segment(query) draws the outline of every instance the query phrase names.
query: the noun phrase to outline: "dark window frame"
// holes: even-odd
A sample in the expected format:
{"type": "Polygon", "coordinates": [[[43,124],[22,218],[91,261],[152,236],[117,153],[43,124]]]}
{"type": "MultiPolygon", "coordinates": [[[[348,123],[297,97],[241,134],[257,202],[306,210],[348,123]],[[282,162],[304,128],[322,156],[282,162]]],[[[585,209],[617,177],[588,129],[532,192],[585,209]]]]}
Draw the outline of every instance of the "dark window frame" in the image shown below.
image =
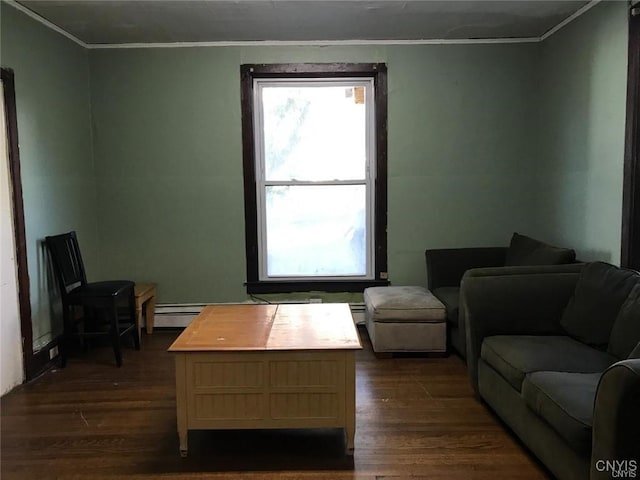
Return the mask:
{"type": "Polygon", "coordinates": [[[245,213],[246,276],[247,293],[252,294],[317,291],[336,292],[360,292],[370,286],[388,285],[387,274],[387,81],[387,69],[384,63],[305,63],[301,64],[245,64],[240,67],[241,81],[242,128],[245,213]],[[288,280],[284,281],[272,280],[261,280],[259,276],[258,220],[256,186],[256,174],[253,111],[253,80],[258,78],[344,78],[353,77],[373,78],[375,91],[376,165],[374,228],[374,270],[375,278],[370,280],[288,280]]]}

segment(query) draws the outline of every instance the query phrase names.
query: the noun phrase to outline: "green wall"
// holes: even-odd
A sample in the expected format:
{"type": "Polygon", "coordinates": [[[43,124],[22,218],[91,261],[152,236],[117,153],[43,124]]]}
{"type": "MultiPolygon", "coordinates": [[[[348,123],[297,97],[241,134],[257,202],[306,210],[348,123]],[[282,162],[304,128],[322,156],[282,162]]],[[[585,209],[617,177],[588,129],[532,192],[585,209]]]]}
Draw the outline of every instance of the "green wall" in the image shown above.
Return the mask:
{"type": "Polygon", "coordinates": [[[44,344],[52,338],[52,333],[61,331],[59,315],[52,315],[50,296],[54,285],[48,275],[43,240],[45,236],[75,229],[78,233],[87,269],[94,272],[97,268],[97,205],[96,186],[91,143],[88,62],[87,50],[28,17],[2,1],[0,7],[0,59],[3,67],[14,69],[24,209],[25,213],[28,264],[35,347],[44,344]],[[51,316],[58,318],[52,327],[51,316]]]}
{"type": "Polygon", "coordinates": [[[386,62],[389,69],[389,273],[393,284],[424,284],[424,248],[506,244],[512,231],[527,233],[558,244],[576,246],[580,257],[616,260],[619,251],[626,56],[626,16],[623,2],[604,2],[540,44],[440,45],[300,47],[219,47],[86,50],[2,3],[2,64],[15,69],[32,296],[37,333],[46,335],[50,311],[41,242],[45,235],[77,229],[91,279],[122,277],[159,282],[159,303],[245,301],[245,273],[239,66],[244,63],[281,62],[386,62]]]}
{"type": "Polygon", "coordinates": [[[543,43],[540,70],[541,99],[540,122],[540,157],[541,173],[539,186],[540,214],[544,221],[544,231],[549,238],[562,244],[574,246],[583,260],[604,260],[619,264],[620,256],[627,59],[628,25],[626,2],[602,2],[543,43]]]}
{"type": "Polygon", "coordinates": [[[158,281],[160,303],[244,301],[245,260],[239,68],[242,63],[308,62],[387,62],[389,72],[389,156],[388,251],[390,279],[395,284],[425,284],[424,249],[430,247],[506,244],[512,230],[531,231],[536,222],[535,205],[527,187],[534,152],[527,141],[535,101],[530,94],[536,69],[538,44],[506,45],[309,47],[222,47],[92,50],[90,59],[94,149],[98,178],[100,230],[100,263],[102,275],[158,281]]]}
{"type": "Polygon", "coordinates": [[[394,284],[426,284],[424,248],[484,246],[506,246],[513,231],[534,233],[538,220],[529,185],[534,150],[528,139],[536,99],[529,94],[533,88],[539,49],[538,44],[516,44],[512,45],[434,45],[389,48],[389,230],[389,271],[394,284]]]}

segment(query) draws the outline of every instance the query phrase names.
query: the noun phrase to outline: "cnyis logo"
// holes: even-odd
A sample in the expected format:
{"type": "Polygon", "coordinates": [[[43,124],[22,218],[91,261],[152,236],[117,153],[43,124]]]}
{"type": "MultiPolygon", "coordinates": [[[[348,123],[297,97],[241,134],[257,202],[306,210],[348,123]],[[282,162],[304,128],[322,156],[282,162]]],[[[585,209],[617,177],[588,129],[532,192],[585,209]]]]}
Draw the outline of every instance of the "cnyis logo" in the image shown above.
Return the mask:
{"type": "Polygon", "coordinates": [[[608,472],[612,478],[637,478],[637,472],[638,466],[636,460],[599,460],[595,462],[595,467],[598,472],[608,472]]]}

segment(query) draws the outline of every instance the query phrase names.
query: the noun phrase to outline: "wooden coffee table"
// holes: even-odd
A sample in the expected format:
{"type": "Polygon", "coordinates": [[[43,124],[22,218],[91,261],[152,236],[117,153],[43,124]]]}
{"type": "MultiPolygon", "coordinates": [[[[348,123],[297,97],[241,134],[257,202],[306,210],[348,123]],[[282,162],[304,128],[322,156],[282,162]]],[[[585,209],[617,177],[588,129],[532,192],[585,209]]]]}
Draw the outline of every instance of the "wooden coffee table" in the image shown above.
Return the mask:
{"type": "Polygon", "coordinates": [[[181,456],[187,455],[189,429],[341,428],[345,429],[347,453],[353,453],[355,432],[355,351],[362,348],[348,304],[314,304],[288,305],[226,305],[206,307],[168,349],[175,354],[178,432],[181,456]]]}

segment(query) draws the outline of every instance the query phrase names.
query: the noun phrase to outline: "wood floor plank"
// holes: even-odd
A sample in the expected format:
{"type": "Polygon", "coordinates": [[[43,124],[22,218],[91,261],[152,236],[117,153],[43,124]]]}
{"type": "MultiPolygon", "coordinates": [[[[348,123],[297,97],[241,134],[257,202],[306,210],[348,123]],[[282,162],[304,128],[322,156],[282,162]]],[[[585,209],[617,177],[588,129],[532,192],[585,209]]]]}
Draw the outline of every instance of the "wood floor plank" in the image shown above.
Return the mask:
{"type": "Polygon", "coordinates": [[[376,359],[364,329],[359,331],[365,349],[357,353],[356,402],[356,449],[353,457],[344,456],[344,432],[333,429],[267,431],[192,431],[189,436],[189,458],[179,457],[175,403],[175,379],[173,358],[166,350],[180,332],[156,330],[153,335],[143,335],[141,351],[125,348],[123,366],[116,369],[109,346],[98,346],[69,359],[67,368],[50,371],[29,384],[21,386],[1,399],[0,446],[2,479],[148,479],[195,480],[203,479],[294,480],[470,480],[507,479],[542,480],[552,478],[482,403],[473,396],[464,363],[459,357],[429,358],[410,356],[376,359]]]}

